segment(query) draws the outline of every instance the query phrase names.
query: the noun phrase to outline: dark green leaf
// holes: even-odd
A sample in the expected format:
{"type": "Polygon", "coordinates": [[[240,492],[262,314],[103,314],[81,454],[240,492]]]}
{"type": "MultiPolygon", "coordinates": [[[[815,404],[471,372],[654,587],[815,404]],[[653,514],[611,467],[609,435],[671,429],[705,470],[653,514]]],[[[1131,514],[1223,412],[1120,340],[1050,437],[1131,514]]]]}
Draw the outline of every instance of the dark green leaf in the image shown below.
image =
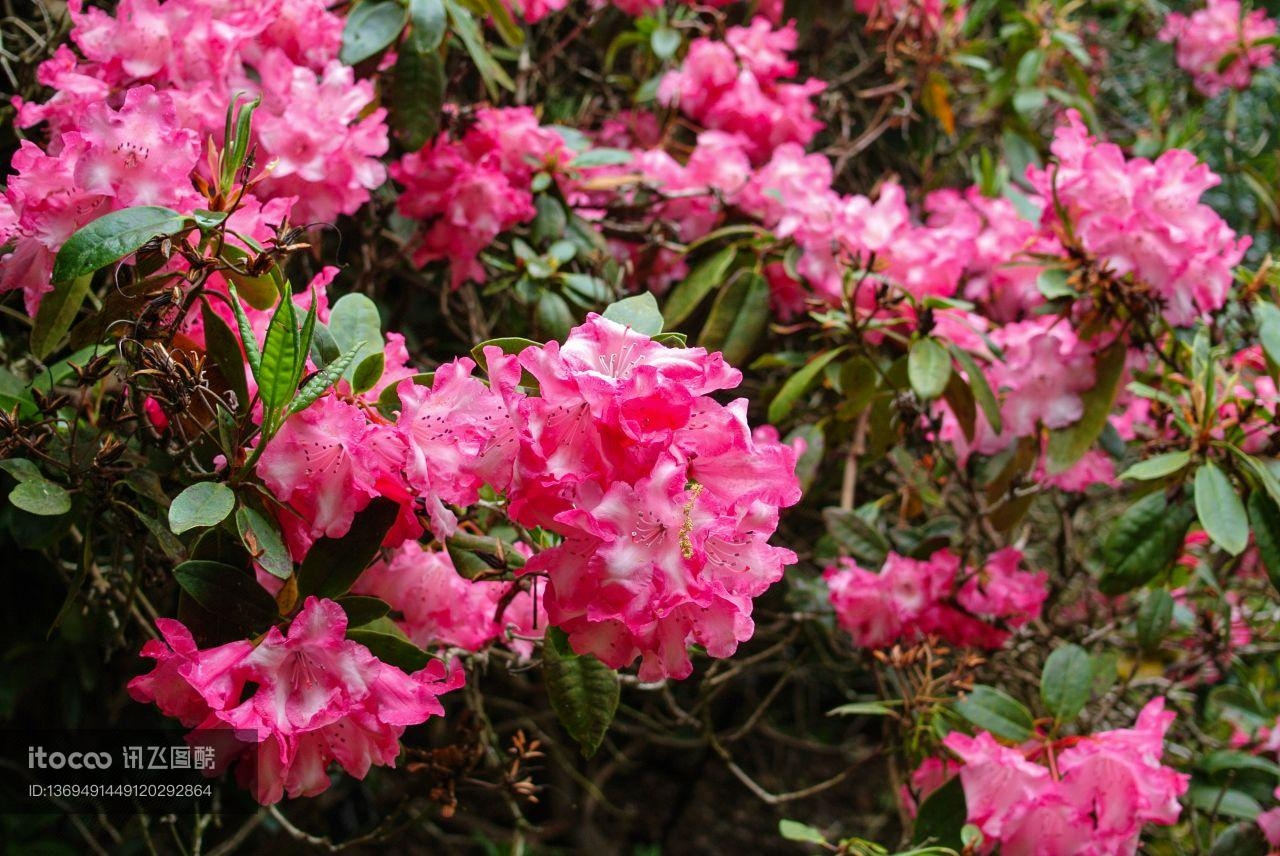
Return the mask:
{"type": "Polygon", "coordinates": [[[211,307],[207,301],[200,307],[206,344],[206,352],[236,398],[238,409],[242,411],[247,407],[249,399],[244,359],[239,339],[229,326],[211,307]]]}
{"type": "Polygon", "coordinates": [[[513,19],[510,11],[502,0],[474,0],[481,6],[508,47],[519,48],[524,42],[524,32],[513,19]]]}
{"type": "Polygon", "coordinates": [[[1194,513],[1190,503],[1181,501],[1169,506],[1163,493],[1157,492],[1143,498],[1127,509],[1112,529],[1102,549],[1104,569],[1098,586],[1106,594],[1120,594],[1144,584],[1169,566],[1178,555],[1194,513]]]}
{"type": "Polygon", "coordinates": [[[579,745],[585,757],[594,755],[615,715],[620,696],[620,683],[616,672],[591,655],[574,653],[564,632],[553,627],[547,629],[543,646],[543,675],[551,705],[560,722],[579,745]]]}
{"type": "Polygon", "coordinates": [[[667,328],[675,327],[693,313],[711,291],[720,286],[736,258],[737,250],[735,246],[729,246],[707,258],[694,267],[682,281],[673,288],[665,302],[663,317],[667,328]]]}
{"type": "Polygon", "coordinates": [[[950,353],[932,338],[922,338],[913,343],[909,351],[907,368],[910,385],[920,398],[927,401],[941,396],[952,373],[952,365],[950,353]]]}
{"type": "Polygon", "coordinates": [[[1237,771],[1252,770],[1261,772],[1273,777],[1280,777],[1280,764],[1267,758],[1241,751],[1233,750],[1216,750],[1205,756],[1197,765],[1210,775],[1226,771],[1237,771]]]}
{"type": "Polygon", "coordinates": [[[1208,856],[1267,856],[1272,851],[1266,836],[1259,825],[1254,822],[1238,822],[1227,828],[1216,838],[1212,847],[1208,852],[1208,856]]]}
{"type": "Polygon", "coordinates": [[[974,687],[966,696],[955,704],[956,712],[979,728],[990,732],[994,735],[1015,742],[1025,742],[1034,735],[1033,719],[1029,711],[1021,703],[999,690],[991,687],[979,685],[974,687]]]}
{"type": "Polygon", "coordinates": [[[1193,784],[1186,795],[1187,802],[1201,812],[1217,816],[1245,820],[1254,820],[1262,810],[1261,805],[1251,796],[1243,791],[1204,784],[1193,784]]]}
{"type": "Polygon", "coordinates": [[[1252,530],[1259,555],[1275,590],[1280,593],[1280,507],[1263,491],[1255,490],[1249,495],[1248,512],[1252,530]]]}
{"type": "Polygon", "coordinates": [[[626,326],[645,336],[654,336],[663,330],[663,316],[653,295],[647,291],[616,302],[606,307],[602,314],[604,318],[626,326]]]}
{"type": "Polygon", "coordinates": [[[254,509],[247,506],[243,506],[237,510],[235,517],[238,532],[245,547],[263,569],[279,579],[287,579],[293,573],[293,562],[281,535],[276,526],[263,515],[254,509]]]}
{"type": "Polygon", "coordinates": [[[845,351],[845,345],[832,350],[821,353],[789,377],[784,383],[769,406],[767,417],[770,422],[776,424],[787,418],[797,402],[816,382],[826,366],[845,351]]]}
{"type": "Polygon", "coordinates": [[[829,533],[838,545],[861,563],[878,567],[885,559],[890,549],[890,545],[883,535],[870,523],[861,517],[857,512],[837,507],[823,508],[822,515],[829,533]]]}
{"type": "Polygon", "coordinates": [[[1136,620],[1137,639],[1142,650],[1148,652],[1155,650],[1166,634],[1171,621],[1175,604],[1168,592],[1160,587],[1148,592],[1138,612],[1136,620]]]}
{"type": "Polygon", "coordinates": [[[354,372],[352,379],[352,390],[357,395],[365,392],[374,387],[382,377],[385,367],[385,357],[383,352],[376,352],[363,359],[354,372]]]}
{"type": "Polygon", "coordinates": [[[378,659],[411,674],[425,668],[432,660],[431,656],[408,640],[395,624],[387,618],[377,618],[359,627],[349,627],[346,633],[347,638],[365,646],[378,659]]]}
{"type": "Polygon", "coordinates": [[[768,325],[770,289],[767,280],[759,274],[752,272],[736,278],[721,290],[712,306],[709,316],[696,343],[710,351],[721,351],[725,360],[733,365],[745,363],[768,325]]]}
{"type": "Polygon", "coordinates": [[[194,484],[186,488],[174,498],[169,508],[169,523],[173,532],[178,534],[194,528],[216,526],[230,515],[235,505],[235,495],[231,488],[222,482],[206,481],[194,484]]]}
{"type": "Polygon", "coordinates": [[[508,74],[489,52],[478,24],[470,12],[452,0],[445,0],[445,4],[454,34],[458,37],[480,73],[484,81],[491,100],[496,101],[498,97],[498,86],[514,92],[516,86],[508,74]]]}
{"type": "Polygon", "coordinates": [[[189,222],[187,218],[170,209],[156,206],[142,206],[110,212],[83,227],[71,235],[59,250],[55,259],[52,278],[54,283],[64,283],[93,272],[132,254],[154,237],[174,234],[185,229],[189,222]]]}
{"type": "Polygon", "coordinates": [[[312,361],[318,368],[323,369],[340,357],[342,352],[333,338],[327,325],[322,323],[317,323],[314,328],[310,350],[310,354],[312,361]]]}
{"type": "Polygon", "coordinates": [[[407,18],[405,6],[393,0],[365,0],[353,8],[346,18],[339,57],[346,65],[355,65],[374,56],[388,47],[394,42],[404,28],[407,18]]]}
{"type": "Polygon", "coordinates": [[[185,557],[185,548],[181,541],[167,528],[158,520],[131,505],[126,506],[147,529],[155,539],[164,554],[170,559],[179,560],[185,557]]]}
{"type": "Polygon", "coordinates": [[[566,338],[575,321],[575,317],[570,307],[561,295],[550,291],[545,291],[539,296],[535,310],[536,317],[541,330],[550,337],[556,339],[562,339],[566,338]]]}
{"type": "Polygon", "coordinates": [[[959,776],[955,775],[942,786],[929,795],[921,804],[912,834],[912,841],[917,844],[930,843],[935,845],[952,847],[958,850],[962,848],[961,831],[967,821],[967,807],[963,788],[959,776]]]}
{"type": "Polygon", "coordinates": [[[1091,659],[1085,649],[1073,644],[1068,644],[1053,651],[1047,659],[1042,672],[1040,691],[1042,699],[1047,709],[1061,722],[1069,722],[1078,715],[1090,698],[1093,679],[1091,659]]]}
{"type": "Polygon", "coordinates": [[[348,595],[335,600],[347,615],[349,629],[353,629],[369,623],[388,614],[390,610],[390,605],[377,597],[354,595],[348,595]]]}
{"type": "Polygon", "coordinates": [[[1201,525],[1217,545],[1232,555],[1239,555],[1248,545],[1249,527],[1244,506],[1232,483],[1223,471],[1211,462],[1206,462],[1197,470],[1194,482],[1196,511],[1201,525]]]}
{"type": "Polygon", "coordinates": [[[279,617],[274,599],[247,573],[239,568],[213,561],[188,561],[175,568],[174,575],[179,585],[204,609],[235,624],[260,630],[274,623],[279,617]]]}
{"type": "Polygon", "coordinates": [[[34,321],[30,337],[31,352],[38,359],[42,360],[55,350],[70,328],[90,289],[92,272],[69,280],[56,282],[53,291],[46,294],[42,299],[34,321]]]}
{"type": "Polygon", "coordinates": [[[374,561],[383,540],[400,512],[400,505],[390,500],[380,497],[374,499],[369,506],[357,514],[347,535],[340,538],[321,538],[311,547],[298,571],[299,600],[312,595],[324,598],[336,598],[344,595],[357,578],[374,561]]]}
{"type": "Polygon", "coordinates": [[[409,151],[418,151],[438,132],[446,82],[443,61],[437,50],[418,51],[411,48],[412,40],[404,45],[398,54],[392,75],[390,95],[388,99],[389,121],[402,146],[409,151]]]}
{"type": "Polygon", "coordinates": [[[1253,305],[1253,312],[1259,328],[1259,338],[1264,350],[1273,362],[1280,364],[1280,309],[1270,302],[1260,301],[1253,305]]]}
{"type": "Polygon", "coordinates": [[[1050,474],[1062,473],[1076,463],[1092,445],[1102,432],[1112,408],[1123,372],[1127,349],[1126,341],[1119,340],[1097,355],[1095,363],[1095,385],[1081,395],[1084,410],[1081,419],[1071,426],[1051,431],[1046,456],[1046,466],[1050,474]]]}
{"type": "Polygon", "coordinates": [[[986,378],[970,354],[957,346],[952,345],[951,350],[952,354],[965,372],[976,402],[982,411],[994,433],[999,434],[1004,429],[999,405],[986,378]]]}

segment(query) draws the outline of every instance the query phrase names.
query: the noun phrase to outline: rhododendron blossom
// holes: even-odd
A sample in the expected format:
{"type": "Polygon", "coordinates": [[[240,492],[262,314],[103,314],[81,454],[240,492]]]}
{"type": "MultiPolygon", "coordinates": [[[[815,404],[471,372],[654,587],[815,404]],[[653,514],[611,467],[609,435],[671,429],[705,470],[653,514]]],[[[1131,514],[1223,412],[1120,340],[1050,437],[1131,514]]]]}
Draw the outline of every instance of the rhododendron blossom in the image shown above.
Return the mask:
{"type": "Polygon", "coordinates": [[[1143,158],[1126,158],[1118,146],[1091,137],[1077,112],[1068,110],[1065,123],[1058,127],[1052,148],[1056,160],[1044,169],[1028,168],[1027,178],[1046,201],[1044,209],[1044,227],[1060,229],[1118,278],[1131,274],[1159,300],[1164,317],[1173,325],[1189,325],[1201,314],[1221,308],[1232,282],[1232,270],[1250,244],[1249,236],[1238,237],[1214,210],[1199,202],[1201,194],[1221,181],[1188,150],[1170,149],[1154,161],[1143,158]],[[1058,222],[1058,210],[1065,214],[1065,222],[1058,222]]]}
{"type": "Polygon", "coordinates": [[[778,442],[776,433],[750,430],[745,420],[745,400],[721,406],[707,394],[737,385],[739,373],[703,349],[667,348],[628,328],[593,314],[564,343],[524,350],[517,361],[539,381],[539,395],[519,401],[520,449],[510,494],[512,519],[558,532],[565,542],[532,557],[523,571],[547,573],[546,606],[550,622],[566,631],[576,651],[593,653],[611,667],[622,667],[641,656],[640,678],[687,677],[692,667],[686,648],[692,641],[703,645],[712,657],[726,657],[752,634],[751,601],[779,578],[794,554],[766,543],[777,524],[778,510],[799,500],[794,450],[778,442]]]}
{"type": "Polygon", "coordinates": [[[1020,749],[1001,745],[986,731],[971,737],[954,731],[942,741],[963,763],[958,774],[965,793],[968,822],[977,826],[985,837],[980,853],[998,852],[1004,856],[1132,856],[1137,853],[1140,831],[1146,823],[1172,825],[1182,811],[1177,799],[1187,790],[1189,777],[1162,765],[1163,739],[1175,715],[1164,710],[1164,698],[1153,699],[1142,709],[1133,728],[1105,731],[1066,741],[1060,750],[1032,743],[1020,749]],[[1047,751],[1055,754],[1053,766],[1042,764],[1047,751]]]}
{"type": "Polygon", "coordinates": [[[1238,0],[1207,0],[1206,6],[1188,15],[1170,13],[1159,35],[1159,39],[1176,44],[1176,60],[1179,67],[1193,76],[1195,86],[1204,95],[1212,97],[1229,88],[1242,90],[1248,88],[1256,70],[1273,65],[1275,45],[1260,42],[1276,35],[1278,24],[1261,9],[1245,12],[1238,0]]]}
{"type": "Polygon", "coordinates": [[[939,551],[923,561],[890,553],[879,573],[864,569],[848,558],[823,573],[838,620],[858,647],[881,648],[932,633],[954,644],[998,649],[1009,637],[1011,631],[1036,619],[1047,596],[1046,574],[1021,570],[1022,554],[1008,547],[990,555],[981,569],[961,569],[961,559],[948,550],[939,551]]]}
{"type": "Polygon", "coordinates": [[[328,768],[334,761],[355,778],[363,779],[371,766],[395,766],[405,728],[444,713],[437,696],[461,685],[464,677],[456,665],[448,676],[439,661],[411,675],[378,660],[362,645],[344,638],[348,618],[335,602],[309,597],[285,634],[273,626],[256,646],[240,641],[201,651],[183,624],[168,618],[156,622],[165,640],[149,642],[141,654],[157,660],[154,670],[129,682],[129,692],[136,701],[151,702],[189,727],[236,729],[239,741],[255,735],[237,759],[237,775],[263,805],[277,802],[283,797],[313,796],[329,788],[328,768]]]}

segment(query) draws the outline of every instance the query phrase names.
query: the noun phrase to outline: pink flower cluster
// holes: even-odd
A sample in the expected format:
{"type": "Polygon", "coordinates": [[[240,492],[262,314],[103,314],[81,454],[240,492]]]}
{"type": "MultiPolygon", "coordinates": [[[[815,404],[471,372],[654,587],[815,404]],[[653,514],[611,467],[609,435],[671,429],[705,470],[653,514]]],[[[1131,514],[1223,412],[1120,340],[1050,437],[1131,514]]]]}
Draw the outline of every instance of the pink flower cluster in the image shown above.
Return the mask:
{"type": "Polygon", "coordinates": [[[1008,547],[990,555],[981,569],[961,569],[960,558],[945,548],[922,561],[890,553],[879,573],[863,569],[847,558],[823,573],[837,619],[858,647],[881,648],[924,635],[936,635],[956,645],[998,649],[1009,637],[1011,631],[1036,619],[1047,596],[1047,574],[1021,570],[1022,553],[1008,547]]]}
{"type": "Polygon", "coordinates": [[[1258,43],[1276,35],[1278,24],[1261,9],[1245,12],[1238,0],[1207,0],[1206,6],[1189,15],[1171,12],[1159,34],[1160,40],[1176,44],[1176,65],[1193,76],[1194,86],[1206,96],[1212,97],[1229,88],[1244,90],[1250,86],[1255,71],[1273,65],[1274,45],[1258,43]]]}
{"type": "Polygon", "coordinates": [[[477,256],[501,233],[535,216],[531,186],[533,174],[541,168],[553,174],[571,158],[559,135],[540,125],[530,108],[480,108],[472,125],[457,140],[444,133],[422,150],[410,154],[391,166],[391,176],[405,188],[398,201],[401,214],[426,222],[412,257],[418,266],[437,260],[448,260],[455,288],[468,280],[483,282],[486,274],[477,256]]]}
{"type": "Polygon", "coordinates": [[[378,158],[388,150],[385,110],[364,111],[375,98],[370,81],[355,81],[353,70],[337,60],[343,23],[322,0],[165,0],[123,0],[112,14],[84,6],[83,0],[71,0],[72,38],[83,56],[80,60],[65,46],[40,69],[40,81],[58,91],[46,104],[21,104],[17,123],[25,128],[46,121],[54,138],[79,127],[84,109],[140,85],[149,84],[173,100],[181,127],[195,130],[198,140],[221,139],[227,105],[238,92],[263,98],[254,122],[259,167],[275,162],[268,179],[255,190],[260,197],[296,196],[295,219],[326,221],[354,212],[385,179],[385,170],[378,158]]]}
{"type": "Polygon", "coordinates": [[[2,196],[9,213],[7,225],[0,220],[0,244],[14,241],[14,251],[0,259],[0,293],[23,289],[27,311],[34,316],[44,294],[52,289],[51,274],[56,251],[77,229],[113,210],[140,205],[158,205],[188,210],[199,205],[201,197],[194,191],[188,177],[200,158],[200,138],[180,123],[171,98],[147,85],[129,89],[117,110],[100,100],[87,104],[77,113],[77,123],[58,134],[47,152],[26,139],[12,160],[13,173],[2,196]]]}
{"type": "Polygon", "coordinates": [[[773,429],[749,429],[745,398],[721,405],[710,394],[737,385],[741,375],[718,356],[699,349],[665,347],[631,329],[593,314],[560,345],[554,342],[521,352],[517,363],[539,381],[539,394],[518,400],[519,451],[509,497],[511,518],[527,526],[542,526],[562,536],[564,543],[533,556],[524,572],[547,574],[546,607],[550,622],[567,632],[575,651],[591,653],[612,667],[624,667],[641,656],[640,678],[687,677],[692,667],[686,647],[696,641],[713,657],[727,657],[752,634],[751,601],[779,578],[794,554],[766,543],[777,525],[779,508],[796,503],[801,495],[794,471],[797,451],[779,442],[773,429]]]}
{"type": "Polygon", "coordinates": [[[129,682],[129,693],[136,701],[156,704],[162,712],[200,730],[235,729],[243,744],[236,760],[238,778],[262,804],[272,804],[284,797],[315,796],[330,787],[328,768],[335,762],[359,780],[374,766],[395,766],[404,729],[444,712],[437,696],[462,685],[463,673],[455,667],[448,675],[439,661],[411,675],[378,660],[362,645],[345,638],[348,617],[334,601],[309,598],[285,634],[273,626],[256,646],[244,640],[200,650],[186,627],[172,618],[156,620],[164,641],[148,641],[141,654],[157,661],[152,671],[129,682]]]}
{"type": "Polygon", "coordinates": [[[755,17],[747,27],[730,27],[723,42],[701,37],[692,42],[681,66],[665,75],[658,89],[659,101],[678,106],[683,113],[707,128],[741,135],[754,162],[763,162],[781,143],[807,144],[821,127],[811,98],[825,88],[825,83],[812,78],[802,83],[782,83],[782,79],[796,76],[797,64],[786,57],[798,45],[794,21],[775,31],[767,17],[755,17]]]}
{"type": "Polygon", "coordinates": [[[1052,147],[1055,162],[1043,169],[1029,167],[1027,177],[1044,200],[1043,228],[1064,232],[1118,276],[1131,275],[1148,286],[1162,303],[1163,316],[1173,325],[1189,325],[1202,314],[1223,307],[1232,282],[1232,270],[1250,244],[1249,236],[1238,238],[1222,218],[1198,198],[1221,180],[1187,151],[1173,148],[1154,161],[1143,158],[1126,158],[1118,146],[1091,137],[1077,112],[1068,111],[1065,123],[1058,127],[1052,147]],[[1058,222],[1058,211],[1066,214],[1066,222],[1058,222]]]}
{"type": "MultiPolygon", "coordinates": [[[[350,530],[355,515],[379,495],[401,503],[401,517],[386,540],[389,547],[422,534],[417,513],[425,511],[438,538],[453,533],[457,518],[445,504],[468,505],[476,501],[482,484],[505,488],[514,454],[514,426],[500,396],[471,374],[475,362],[463,357],[438,368],[430,388],[406,379],[397,384],[402,408],[394,423],[377,416],[365,403],[335,394],[325,395],[308,408],[290,417],[266,448],[257,465],[257,473],[280,501],[288,503],[294,512],[279,517],[295,556],[303,556],[314,539],[342,537],[350,530]]],[[[403,343],[397,336],[388,345],[388,363],[393,374],[403,376],[403,343]]]]}
{"type": "Polygon", "coordinates": [[[416,542],[408,542],[396,550],[388,560],[379,562],[363,573],[353,589],[354,593],[378,596],[404,617],[396,621],[412,642],[421,647],[443,645],[478,651],[495,640],[505,640],[508,627],[515,636],[505,644],[526,658],[532,653],[532,638],[541,636],[547,624],[547,616],[541,602],[542,579],[531,577],[531,591],[517,583],[497,581],[469,580],[458,574],[447,552],[425,549],[416,542]]]}
{"type": "Polygon", "coordinates": [[[1140,831],[1148,823],[1172,825],[1181,813],[1178,798],[1188,789],[1189,777],[1161,764],[1164,737],[1175,715],[1164,710],[1164,698],[1155,698],[1142,709],[1133,728],[1113,730],[1059,741],[1060,749],[1035,742],[1022,749],[1001,745],[986,731],[972,737],[953,731],[942,743],[963,762],[959,775],[966,799],[968,822],[979,827],[985,839],[980,853],[1000,852],[1001,856],[1132,856],[1137,853],[1140,831]],[[1030,760],[1037,756],[1047,759],[1050,752],[1054,755],[1048,765],[1030,760]]]}

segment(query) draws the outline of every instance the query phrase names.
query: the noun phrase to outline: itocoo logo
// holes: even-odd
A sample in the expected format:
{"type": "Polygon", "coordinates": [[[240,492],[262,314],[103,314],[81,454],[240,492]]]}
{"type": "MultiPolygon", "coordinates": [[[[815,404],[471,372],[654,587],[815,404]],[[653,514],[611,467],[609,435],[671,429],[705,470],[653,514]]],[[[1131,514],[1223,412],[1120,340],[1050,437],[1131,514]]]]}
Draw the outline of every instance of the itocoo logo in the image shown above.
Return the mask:
{"type": "Polygon", "coordinates": [[[73,752],[69,753],[55,752],[50,753],[42,746],[28,746],[28,769],[108,769],[112,763],[111,755],[106,752],[73,752]]]}

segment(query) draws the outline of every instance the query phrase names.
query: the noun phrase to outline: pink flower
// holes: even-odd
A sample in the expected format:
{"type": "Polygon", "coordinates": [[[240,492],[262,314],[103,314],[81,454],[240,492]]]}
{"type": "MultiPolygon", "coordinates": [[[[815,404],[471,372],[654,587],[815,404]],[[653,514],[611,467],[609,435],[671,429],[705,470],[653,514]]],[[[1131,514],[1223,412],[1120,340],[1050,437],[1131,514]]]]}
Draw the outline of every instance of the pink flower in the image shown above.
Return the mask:
{"type": "Polygon", "coordinates": [[[1172,325],[1187,326],[1202,314],[1223,307],[1232,283],[1232,270],[1250,244],[1249,236],[1239,238],[1212,209],[1198,201],[1202,194],[1221,180],[1186,150],[1171,149],[1153,162],[1144,158],[1126,159],[1118,146],[1091,137],[1076,111],[1068,111],[1066,122],[1058,128],[1052,148],[1056,161],[1043,169],[1028,167],[1027,177],[1045,201],[1042,226],[1070,230],[1070,235],[1118,277],[1129,275],[1146,284],[1161,301],[1163,314],[1172,325]],[[1058,210],[1064,211],[1067,223],[1058,223],[1058,210]]]}
{"type": "Polygon", "coordinates": [[[564,542],[531,558],[524,572],[547,574],[546,607],[550,621],[567,632],[576,651],[592,653],[613,667],[624,667],[641,656],[640,678],[686,677],[693,668],[686,649],[690,641],[701,643],[712,657],[726,657],[753,632],[750,602],[781,576],[783,564],[794,559],[792,552],[766,544],[777,523],[778,510],[799,500],[794,451],[778,442],[775,434],[751,432],[745,420],[745,400],[721,406],[708,394],[737,385],[741,375],[716,354],[689,348],[666,348],[629,329],[593,314],[564,342],[524,350],[518,362],[539,381],[539,394],[517,402],[520,445],[508,512],[521,524],[543,526],[563,536],[564,542]]]}
{"type": "MultiPolygon", "coordinates": [[[[397,622],[413,643],[423,647],[441,644],[479,651],[492,641],[504,639],[506,628],[511,627],[523,637],[541,635],[548,622],[541,600],[542,581],[535,577],[530,581],[538,597],[523,589],[511,597],[511,590],[517,583],[466,579],[457,573],[447,552],[424,550],[417,542],[408,542],[398,549],[388,561],[378,563],[363,573],[352,591],[382,598],[404,617],[397,622]]],[[[532,652],[532,643],[526,639],[514,639],[510,647],[526,657],[532,652]]]]}
{"type": "Polygon", "coordinates": [[[781,78],[794,76],[798,66],[785,55],[796,48],[797,36],[793,22],[774,32],[768,18],[760,16],[745,27],[730,27],[724,43],[705,38],[694,39],[680,68],[667,73],[659,86],[658,100],[673,105],[706,128],[739,134],[749,141],[748,151],[756,162],[766,161],[775,148],[786,142],[807,144],[821,127],[810,98],[825,89],[825,84],[813,78],[802,83],[783,83],[781,78]]]}
{"type": "Polygon", "coordinates": [[[314,796],[329,787],[328,768],[333,761],[360,780],[373,765],[394,766],[404,728],[444,713],[437,696],[461,685],[464,676],[456,666],[448,677],[439,661],[411,675],[376,659],[364,646],[345,638],[347,618],[336,602],[309,597],[285,634],[273,626],[257,646],[241,641],[201,651],[181,623],[163,618],[158,623],[166,643],[149,642],[142,653],[158,661],[152,672],[130,681],[129,692],[138,702],[155,702],[163,712],[202,729],[229,728],[256,734],[256,740],[243,746],[237,769],[238,778],[263,805],[277,802],[283,797],[314,796]]]}
{"type": "Polygon", "coordinates": [[[1057,751],[1051,745],[1017,749],[1001,745],[986,731],[971,737],[953,731],[942,743],[964,763],[959,773],[965,795],[969,822],[979,827],[984,835],[983,854],[999,849],[1002,856],[1135,856],[1142,826],[1148,823],[1172,826],[1181,814],[1178,799],[1187,789],[1190,777],[1162,765],[1163,738],[1175,715],[1164,711],[1164,698],[1155,698],[1143,708],[1133,729],[1118,729],[1061,741],[1065,745],[1048,768],[1027,759],[1057,751]]]}
{"type": "Polygon", "coordinates": [[[1188,16],[1176,13],[1170,14],[1159,34],[1160,40],[1176,43],[1176,60],[1179,67],[1193,76],[1195,87],[1209,98],[1229,88],[1243,90],[1249,87],[1255,71],[1273,64],[1274,45],[1258,43],[1275,35],[1277,30],[1276,22],[1261,9],[1244,12],[1238,0],[1208,0],[1207,5],[1188,16]]]}

